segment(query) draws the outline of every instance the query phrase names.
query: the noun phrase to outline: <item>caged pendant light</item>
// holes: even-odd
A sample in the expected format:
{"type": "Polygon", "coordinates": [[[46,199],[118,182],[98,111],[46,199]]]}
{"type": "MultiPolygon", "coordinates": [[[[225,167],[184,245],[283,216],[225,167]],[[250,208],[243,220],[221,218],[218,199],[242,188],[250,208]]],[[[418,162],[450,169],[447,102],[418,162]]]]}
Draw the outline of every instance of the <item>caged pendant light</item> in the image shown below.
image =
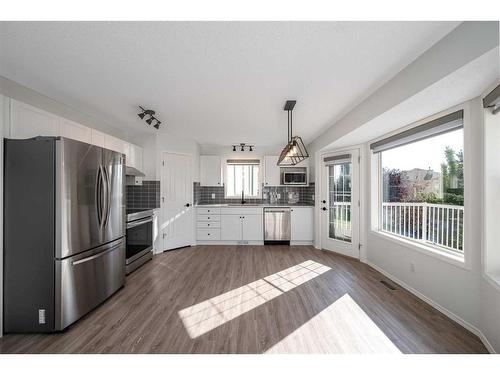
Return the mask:
{"type": "Polygon", "coordinates": [[[280,155],[277,165],[280,166],[292,166],[297,164],[309,157],[309,155],[303,142],[300,136],[293,136],[292,127],[292,112],[296,102],[295,100],[287,100],[284,109],[288,115],[288,134],[287,145],[283,149],[280,155]]]}

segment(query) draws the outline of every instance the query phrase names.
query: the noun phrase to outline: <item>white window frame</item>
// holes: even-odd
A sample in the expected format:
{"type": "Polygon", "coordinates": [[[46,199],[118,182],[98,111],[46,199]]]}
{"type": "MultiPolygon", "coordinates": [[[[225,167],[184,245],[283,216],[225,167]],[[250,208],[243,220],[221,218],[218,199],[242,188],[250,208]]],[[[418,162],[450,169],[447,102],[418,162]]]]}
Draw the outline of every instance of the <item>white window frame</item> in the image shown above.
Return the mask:
{"type": "Polygon", "coordinates": [[[397,130],[373,140],[369,143],[375,142],[409,129],[413,128],[456,111],[464,110],[463,125],[464,147],[463,151],[464,157],[464,192],[463,255],[447,250],[442,247],[417,241],[382,230],[382,206],[383,198],[381,153],[373,153],[369,150],[371,154],[370,169],[371,193],[370,232],[375,235],[408,248],[441,260],[467,270],[471,270],[469,249],[471,244],[468,243],[472,210],[471,209],[471,190],[469,150],[471,146],[470,137],[470,106],[468,102],[439,113],[397,130]]]}
{"type": "MultiPolygon", "coordinates": [[[[257,195],[245,195],[245,198],[252,199],[262,199],[262,185],[263,175],[262,158],[253,158],[250,160],[259,160],[259,165],[258,163],[259,168],[257,186],[257,195]]],[[[241,198],[241,193],[233,196],[227,194],[228,183],[227,182],[227,172],[228,160],[233,158],[224,158],[223,168],[224,188],[224,197],[228,199],[232,199],[241,198]]],[[[245,159],[239,158],[243,160],[245,159]]]]}

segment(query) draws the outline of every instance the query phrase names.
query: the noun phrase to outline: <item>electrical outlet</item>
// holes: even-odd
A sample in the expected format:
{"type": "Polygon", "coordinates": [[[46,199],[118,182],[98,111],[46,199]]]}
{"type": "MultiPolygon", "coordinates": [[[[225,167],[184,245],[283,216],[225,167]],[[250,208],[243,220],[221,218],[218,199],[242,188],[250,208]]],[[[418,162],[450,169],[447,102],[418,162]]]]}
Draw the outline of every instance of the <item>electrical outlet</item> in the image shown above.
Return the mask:
{"type": "Polygon", "coordinates": [[[280,199],[281,198],[281,194],[279,192],[277,195],[277,199],[280,199]]]}
{"type": "Polygon", "coordinates": [[[411,272],[415,272],[415,265],[413,261],[411,262],[410,263],[410,268],[411,272]]]}
{"type": "Polygon", "coordinates": [[[263,193],[263,199],[267,199],[267,193],[263,193]]]}
{"type": "Polygon", "coordinates": [[[211,195],[211,199],[215,199],[215,193],[212,193],[211,195]]]}
{"type": "Polygon", "coordinates": [[[45,309],[39,309],[38,312],[38,316],[39,324],[45,324],[46,322],[45,313],[45,309]]]}

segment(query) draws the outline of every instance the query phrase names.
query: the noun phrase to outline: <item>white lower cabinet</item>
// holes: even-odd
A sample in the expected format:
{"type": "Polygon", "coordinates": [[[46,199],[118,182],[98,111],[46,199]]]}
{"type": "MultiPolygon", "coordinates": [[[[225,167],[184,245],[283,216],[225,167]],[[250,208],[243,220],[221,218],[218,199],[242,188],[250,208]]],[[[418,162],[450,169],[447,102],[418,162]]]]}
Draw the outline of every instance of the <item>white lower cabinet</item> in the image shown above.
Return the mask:
{"type": "Polygon", "coordinates": [[[243,244],[250,243],[255,244],[263,241],[263,207],[224,207],[220,208],[198,207],[197,214],[197,241],[201,243],[210,243],[215,240],[219,243],[234,243],[243,244]]]}
{"type": "MultiPolygon", "coordinates": [[[[263,243],[263,207],[211,207],[197,207],[197,241],[200,243],[211,244],[258,244],[263,243]]],[[[314,218],[314,207],[291,207],[291,244],[308,244],[313,242],[314,230],[313,220],[314,218]]]]}
{"type": "Polygon", "coordinates": [[[221,215],[221,240],[228,241],[238,241],[242,240],[242,223],[241,214],[230,214],[226,215],[221,215]]]}
{"type": "Polygon", "coordinates": [[[314,235],[314,207],[291,207],[291,241],[304,242],[312,242],[314,235]]]}
{"type": "Polygon", "coordinates": [[[242,241],[263,241],[263,213],[259,214],[246,214],[242,216],[242,241]]]}

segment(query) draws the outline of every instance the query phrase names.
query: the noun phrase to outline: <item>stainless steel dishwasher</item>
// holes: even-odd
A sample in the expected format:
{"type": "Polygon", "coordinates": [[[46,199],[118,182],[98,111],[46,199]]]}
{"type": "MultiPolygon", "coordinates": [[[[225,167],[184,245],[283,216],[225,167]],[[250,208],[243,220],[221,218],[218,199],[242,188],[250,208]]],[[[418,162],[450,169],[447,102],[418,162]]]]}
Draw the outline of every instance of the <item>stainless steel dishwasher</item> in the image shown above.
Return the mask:
{"type": "Polygon", "coordinates": [[[291,212],[290,207],[264,207],[264,244],[285,244],[290,245],[291,233],[291,212]]]}

